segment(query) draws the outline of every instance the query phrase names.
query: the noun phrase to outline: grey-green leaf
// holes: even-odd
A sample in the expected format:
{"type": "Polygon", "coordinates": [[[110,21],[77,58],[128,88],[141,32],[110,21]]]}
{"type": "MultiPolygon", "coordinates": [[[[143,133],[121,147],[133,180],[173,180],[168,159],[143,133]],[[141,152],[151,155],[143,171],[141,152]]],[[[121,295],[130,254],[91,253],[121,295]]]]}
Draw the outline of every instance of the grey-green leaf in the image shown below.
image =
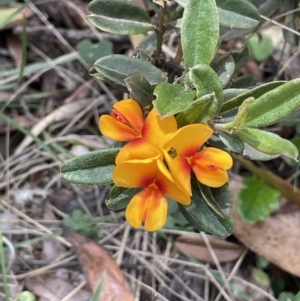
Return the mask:
{"type": "Polygon", "coordinates": [[[244,122],[244,126],[249,127],[260,127],[270,125],[287,116],[294,111],[300,108],[300,79],[296,79],[288,82],[264,94],[254,101],[249,107],[247,115],[244,122]]]}
{"type": "Polygon", "coordinates": [[[159,69],[151,64],[150,62],[130,57],[123,55],[110,55],[102,58],[96,61],[94,65],[94,69],[102,75],[111,80],[121,85],[126,86],[124,79],[130,75],[137,73],[142,73],[150,84],[153,85],[166,81],[166,75],[159,69]]]}
{"type": "Polygon", "coordinates": [[[236,130],[236,134],[245,142],[257,150],[264,153],[271,155],[282,155],[293,159],[297,161],[298,154],[298,150],[296,146],[288,140],[284,139],[277,135],[277,134],[261,130],[250,128],[243,127],[236,130]]]}
{"type": "Polygon", "coordinates": [[[120,187],[116,185],[112,187],[110,191],[109,198],[106,202],[106,204],[110,209],[115,210],[119,210],[125,208],[133,197],[135,195],[143,189],[144,188],[126,188],[120,187]]]}
{"type": "Polygon", "coordinates": [[[228,185],[228,184],[223,185],[222,187],[216,188],[212,188],[207,186],[200,183],[198,183],[201,193],[208,206],[217,214],[222,218],[224,219],[225,218],[230,217],[232,208],[232,200],[229,192],[228,185]]]}
{"type": "Polygon", "coordinates": [[[63,164],[61,171],[62,178],[66,181],[76,184],[89,185],[106,185],[112,183],[112,176],[115,165],[115,159],[119,151],[119,149],[112,148],[89,153],[72,159],[63,164]]]}
{"type": "Polygon", "coordinates": [[[218,43],[219,33],[219,22],[215,0],[207,0],[203,1],[195,0],[188,0],[184,12],[181,27],[181,33],[182,47],[184,58],[185,69],[187,70],[197,64],[210,64],[215,54],[218,43]]]}
{"type": "MultiPolygon", "coordinates": [[[[261,85],[236,96],[229,100],[224,103],[220,111],[220,113],[230,110],[239,106],[243,103],[244,100],[250,97],[254,97],[256,99],[263,95],[264,94],[282,85],[286,82],[283,81],[274,81],[276,82],[272,82],[261,85]]],[[[243,91],[243,89],[234,89],[238,90],[243,91]]],[[[229,89],[232,90],[233,90],[233,89],[229,89]]]]}
{"type": "MultiPolygon", "coordinates": [[[[259,12],[255,6],[248,1],[244,0],[216,0],[216,2],[220,25],[226,27],[244,29],[250,29],[255,28],[258,24],[260,16],[259,12]]],[[[187,0],[174,0],[183,7],[185,7],[187,3],[187,0]]]]}
{"type": "Polygon", "coordinates": [[[235,152],[240,153],[244,150],[244,145],[243,141],[239,138],[239,136],[234,133],[230,134],[229,132],[223,131],[219,131],[219,137],[220,139],[228,149],[235,152]]]}
{"type": "Polygon", "coordinates": [[[140,34],[145,33],[155,28],[150,22],[151,20],[146,11],[139,6],[130,1],[118,0],[95,0],[90,3],[88,8],[94,15],[87,16],[87,20],[93,25],[101,30],[115,34],[127,35],[140,34]]]}
{"type": "Polygon", "coordinates": [[[211,117],[218,113],[222,106],[223,102],[223,89],[222,84],[217,74],[210,66],[203,64],[198,64],[189,70],[188,75],[190,81],[195,87],[197,91],[197,98],[201,97],[208,94],[214,93],[215,97],[215,101],[211,102],[208,117],[211,117]]]}
{"type": "MultiPolygon", "coordinates": [[[[265,161],[271,160],[280,156],[280,154],[272,155],[261,152],[257,150],[248,144],[246,143],[245,142],[244,147],[243,156],[252,160],[265,161]]],[[[286,158],[293,162],[296,162],[291,159],[290,158],[286,158]]]]}
{"type": "Polygon", "coordinates": [[[223,55],[216,58],[212,61],[211,66],[217,73],[219,77],[220,82],[221,82],[223,87],[225,87],[230,81],[235,71],[235,63],[233,57],[229,54],[225,54],[227,55],[223,55]]]}
{"type": "Polygon", "coordinates": [[[259,12],[255,6],[246,0],[216,0],[216,4],[217,4],[220,22],[220,25],[232,28],[246,29],[250,29],[254,28],[258,25],[260,18],[259,12]]]}
{"type": "Polygon", "coordinates": [[[156,86],[154,93],[156,100],[152,102],[156,109],[162,117],[173,115],[182,111],[188,106],[192,103],[196,96],[196,92],[193,90],[185,90],[181,85],[177,84],[171,84],[164,82],[156,86]]]}
{"type": "Polygon", "coordinates": [[[194,187],[193,192],[192,201],[190,205],[186,206],[179,204],[180,209],[183,214],[188,221],[197,229],[201,231],[205,231],[214,235],[221,237],[226,237],[232,233],[233,229],[233,221],[230,215],[222,218],[213,210],[211,208],[204,199],[202,195],[199,186],[193,181],[197,181],[193,178],[192,187],[194,187]]]}
{"type": "Polygon", "coordinates": [[[176,118],[178,126],[181,127],[185,125],[191,124],[194,123],[205,123],[210,119],[209,114],[208,114],[211,103],[217,102],[214,93],[213,93],[202,96],[194,101],[181,112],[180,112],[176,118]]]}
{"type": "Polygon", "coordinates": [[[147,110],[149,111],[152,107],[152,102],[154,98],[153,93],[154,88],[153,88],[143,74],[139,73],[135,73],[135,74],[129,76],[124,80],[131,95],[140,105],[143,109],[144,111],[147,110]]]}

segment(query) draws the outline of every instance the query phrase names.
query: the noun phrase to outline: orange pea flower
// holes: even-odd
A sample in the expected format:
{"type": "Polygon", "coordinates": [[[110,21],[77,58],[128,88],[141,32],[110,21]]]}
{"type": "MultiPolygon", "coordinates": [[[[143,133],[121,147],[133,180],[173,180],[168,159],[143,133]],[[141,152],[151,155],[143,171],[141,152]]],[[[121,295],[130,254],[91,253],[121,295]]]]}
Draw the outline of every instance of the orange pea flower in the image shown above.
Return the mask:
{"type": "Polygon", "coordinates": [[[177,129],[177,125],[175,117],[173,116],[166,117],[162,119],[161,118],[155,109],[152,109],[144,122],[143,111],[137,102],[132,99],[125,99],[114,104],[111,115],[102,115],[99,120],[99,126],[102,133],[103,134],[117,141],[130,141],[120,151],[116,159],[116,164],[125,161],[135,159],[146,159],[154,157],[161,153],[162,153],[162,145],[166,134],[174,133],[177,129]]]}
{"type": "Polygon", "coordinates": [[[170,173],[158,156],[154,158],[145,160],[134,160],[123,162],[116,166],[113,175],[113,181],[116,185],[129,188],[138,187],[144,187],[144,189],[133,197],[127,206],[125,215],[127,220],[132,227],[139,228],[144,223],[145,229],[148,231],[155,231],[161,228],[165,224],[167,216],[167,210],[168,204],[165,195],[168,195],[178,202],[185,205],[190,204],[190,196],[184,192],[174,183],[170,173]]]}
{"type": "Polygon", "coordinates": [[[168,164],[169,168],[177,183],[179,185],[190,195],[192,195],[190,180],[192,169],[195,174],[199,182],[210,187],[219,187],[225,184],[228,180],[227,170],[231,168],[233,163],[230,155],[226,152],[216,148],[211,147],[207,147],[200,151],[197,150],[210,138],[213,133],[213,130],[207,126],[202,124],[191,124],[181,128],[175,133],[169,136],[164,146],[164,156],[168,164]]]}

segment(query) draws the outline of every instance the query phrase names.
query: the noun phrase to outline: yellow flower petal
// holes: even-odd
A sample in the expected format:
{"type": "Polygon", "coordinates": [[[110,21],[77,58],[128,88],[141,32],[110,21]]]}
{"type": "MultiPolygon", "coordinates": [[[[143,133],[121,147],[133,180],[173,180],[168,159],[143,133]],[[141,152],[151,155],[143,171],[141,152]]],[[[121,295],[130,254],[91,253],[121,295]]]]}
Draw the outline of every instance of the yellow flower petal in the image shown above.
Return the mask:
{"type": "Polygon", "coordinates": [[[128,99],[117,102],[113,107],[111,116],[107,115],[102,115],[99,119],[99,127],[102,134],[111,138],[118,141],[129,141],[139,136],[140,136],[144,124],[143,117],[143,113],[141,108],[137,102],[132,99],[128,99]]]}
{"type": "Polygon", "coordinates": [[[116,158],[116,163],[117,165],[125,161],[140,159],[140,160],[145,159],[152,158],[157,156],[162,157],[158,150],[149,143],[142,138],[136,138],[131,141],[122,148],[118,154],[116,158]]]}
{"type": "Polygon", "coordinates": [[[131,128],[124,124],[118,121],[114,118],[108,115],[102,115],[99,120],[99,127],[102,134],[108,137],[117,141],[129,141],[133,139],[137,136],[136,132],[131,128]]]}
{"type": "Polygon", "coordinates": [[[166,222],[167,216],[168,203],[162,192],[156,189],[152,189],[152,193],[150,198],[145,216],[144,215],[145,229],[148,231],[154,231],[158,230],[163,227],[166,222]]]}
{"type": "Polygon", "coordinates": [[[193,170],[199,182],[211,187],[219,187],[225,184],[228,180],[228,175],[226,170],[232,167],[233,162],[231,156],[227,153],[221,150],[212,147],[208,147],[203,150],[195,155],[192,161],[193,170]]]}
{"type": "Polygon", "coordinates": [[[199,163],[198,163],[193,166],[193,170],[199,182],[210,187],[219,187],[225,184],[228,180],[228,175],[226,171],[222,169],[218,168],[219,169],[211,169],[209,166],[201,164],[199,160],[199,163]]]}
{"type": "Polygon", "coordinates": [[[113,175],[113,182],[117,185],[123,187],[131,188],[136,187],[146,187],[151,184],[154,180],[158,171],[157,163],[156,162],[159,156],[149,159],[141,160],[134,160],[123,162],[117,165],[114,170],[113,175]]]}
{"type": "Polygon", "coordinates": [[[145,229],[148,231],[155,231],[163,227],[166,221],[168,204],[166,199],[163,194],[159,190],[151,188],[146,188],[140,192],[133,197],[127,207],[125,214],[127,220],[132,227],[139,228],[142,224],[143,221],[145,224],[145,229]]]}
{"type": "Polygon", "coordinates": [[[135,100],[131,99],[126,99],[118,102],[113,105],[113,108],[119,111],[128,121],[136,130],[140,132],[142,130],[144,122],[143,117],[143,112],[140,106],[135,100]]]}
{"type": "Polygon", "coordinates": [[[161,150],[163,144],[166,138],[166,135],[172,133],[176,132],[177,128],[177,124],[176,120],[174,116],[169,116],[162,119],[158,113],[155,108],[153,108],[146,119],[144,125],[142,132],[142,137],[151,144],[160,150],[161,150]]]}
{"type": "Polygon", "coordinates": [[[167,141],[164,143],[163,147],[167,152],[171,149],[175,149],[177,154],[177,155],[181,155],[186,157],[190,157],[194,155],[199,148],[210,138],[213,133],[213,130],[207,126],[203,124],[192,124],[183,127],[173,134],[169,136],[167,141]]]}
{"type": "Polygon", "coordinates": [[[230,169],[232,167],[233,163],[232,157],[226,152],[222,150],[215,148],[211,147],[207,147],[201,151],[196,154],[193,159],[193,162],[200,161],[201,161],[201,164],[216,166],[226,170],[230,169]]]}
{"type": "Polygon", "coordinates": [[[172,175],[174,181],[177,185],[177,186],[182,188],[182,190],[187,194],[192,196],[190,180],[191,176],[191,170],[192,170],[191,166],[185,158],[181,156],[177,156],[174,158],[171,156],[165,151],[164,152],[164,158],[165,158],[172,175]]]}
{"type": "Polygon", "coordinates": [[[168,195],[178,202],[186,205],[190,203],[190,197],[188,193],[184,191],[180,184],[176,183],[168,170],[164,165],[162,161],[157,157],[145,160],[134,160],[123,162],[116,166],[114,170],[113,177],[113,182],[117,185],[123,187],[129,188],[142,187],[147,187],[154,188],[160,191],[164,194],[168,195]]]}
{"type": "Polygon", "coordinates": [[[146,188],[145,189],[138,193],[132,198],[127,207],[125,213],[126,219],[131,226],[137,228],[141,227],[143,219],[147,210],[149,199],[148,201],[150,194],[151,196],[152,189],[146,188]]]}
{"type": "Polygon", "coordinates": [[[179,182],[175,181],[169,171],[166,167],[161,160],[157,160],[158,168],[160,172],[157,173],[155,182],[159,190],[173,198],[176,201],[182,204],[187,205],[191,202],[189,193],[183,189],[181,184],[179,182]]]}

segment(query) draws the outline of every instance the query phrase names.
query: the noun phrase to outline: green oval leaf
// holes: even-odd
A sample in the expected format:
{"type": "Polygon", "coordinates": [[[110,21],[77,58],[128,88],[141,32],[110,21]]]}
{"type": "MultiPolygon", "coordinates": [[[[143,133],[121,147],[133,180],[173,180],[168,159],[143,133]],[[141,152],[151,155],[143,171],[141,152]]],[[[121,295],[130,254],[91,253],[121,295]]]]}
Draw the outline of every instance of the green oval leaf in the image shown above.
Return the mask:
{"type": "Polygon", "coordinates": [[[273,211],[279,209],[279,197],[280,193],[276,190],[267,185],[261,178],[253,177],[243,180],[244,186],[237,195],[238,207],[238,211],[241,216],[245,220],[250,223],[254,223],[265,220],[273,211]]]}
{"type": "Polygon", "coordinates": [[[125,188],[114,185],[111,189],[110,191],[109,198],[106,202],[106,204],[110,209],[115,210],[119,210],[125,208],[133,197],[135,195],[143,189],[144,188],[138,187],[140,188],[125,188]]]}
{"type": "Polygon", "coordinates": [[[155,97],[156,95],[156,100],[153,101],[153,105],[162,117],[173,115],[182,111],[195,99],[196,93],[194,90],[185,90],[181,85],[177,84],[171,84],[164,82],[156,86],[154,93],[155,97]]]}
{"type": "Polygon", "coordinates": [[[153,85],[166,81],[166,75],[159,69],[151,64],[150,62],[122,55],[110,55],[102,58],[96,61],[94,65],[94,69],[102,75],[111,80],[121,85],[126,86],[124,81],[127,76],[137,73],[142,73],[150,84],[153,85]]]}
{"type": "Polygon", "coordinates": [[[232,83],[231,88],[248,88],[255,87],[257,82],[256,83],[256,79],[253,75],[247,74],[239,77],[232,83]]]}
{"type": "MultiPolygon", "coordinates": [[[[276,81],[270,83],[264,84],[247,91],[225,102],[222,107],[220,111],[220,113],[230,110],[239,106],[243,103],[244,100],[250,97],[254,97],[256,99],[263,95],[264,94],[282,85],[287,82],[281,81],[276,81]]],[[[240,91],[238,90],[243,91],[243,89],[229,89],[233,91],[235,90],[240,91]]]]}
{"type": "Polygon", "coordinates": [[[229,54],[225,54],[227,55],[223,55],[216,58],[212,61],[211,66],[217,73],[220,81],[223,87],[225,87],[230,81],[235,71],[235,63],[233,57],[229,54]]]}
{"type": "Polygon", "coordinates": [[[264,153],[271,155],[281,155],[289,157],[297,161],[298,153],[298,149],[294,144],[287,140],[282,138],[276,134],[256,129],[243,127],[236,130],[236,134],[245,142],[257,150],[264,153]]]}
{"type": "Polygon", "coordinates": [[[115,165],[115,159],[120,149],[114,148],[116,149],[107,149],[89,153],[72,159],[63,164],[61,170],[61,174],[63,179],[68,182],[76,184],[91,185],[106,185],[112,183],[112,175],[115,165]]]}
{"type": "Polygon", "coordinates": [[[249,39],[247,43],[251,53],[251,55],[255,60],[259,61],[263,61],[267,59],[274,51],[273,42],[272,44],[272,39],[266,36],[260,36],[257,34],[253,34],[249,39]]]}
{"type": "MultiPolygon", "coordinates": [[[[251,146],[246,143],[244,143],[244,147],[243,156],[252,160],[265,161],[271,160],[280,156],[280,154],[274,155],[263,153],[257,150],[251,146]]],[[[291,160],[289,161],[296,162],[291,159],[290,158],[285,158],[291,160]]]]}
{"type": "Polygon", "coordinates": [[[245,65],[248,60],[250,56],[250,52],[248,47],[245,47],[244,49],[239,52],[235,51],[231,53],[232,58],[233,57],[235,65],[235,69],[234,73],[236,73],[245,65]]]}
{"type": "Polygon", "coordinates": [[[260,15],[258,10],[253,4],[246,0],[216,0],[216,4],[218,8],[219,17],[220,21],[220,25],[232,28],[246,29],[250,29],[255,28],[258,24],[260,19],[260,15]]]}
{"type": "Polygon", "coordinates": [[[269,125],[274,123],[296,110],[300,108],[300,79],[296,79],[288,82],[264,94],[257,99],[250,105],[244,122],[244,126],[249,127],[260,127],[269,125]]]}
{"type": "MultiPolygon", "coordinates": [[[[205,231],[211,234],[221,237],[227,237],[232,233],[233,229],[233,221],[230,216],[226,216],[226,218],[222,218],[213,210],[211,208],[203,198],[200,189],[194,178],[191,186],[194,187],[193,192],[192,201],[190,205],[186,206],[178,204],[180,209],[182,213],[189,222],[197,229],[201,231],[205,231]]],[[[221,197],[223,195],[218,195],[221,197]]]]}
{"type": "Polygon", "coordinates": [[[230,217],[232,209],[232,201],[231,197],[229,193],[228,184],[223,185],[222,187],[216,188],[212,188],[207,186],[200,183],[198,183],[203,198],[211,209],[222,218],[230,217]]]}
{"type": "Polygon", "coordinates": [[[153,88],[143,74],[139,73],[136,73],[125,78],[125,82],[130,93],[133,99],[135,99],[140,105],[143,109],[144,111],[149,110],[150,110],[152,106],[152,102],[154,98],[153,93],[153,88]]]}
{"type": "Polygon", "coordinates": [[[94,0],[89,4],[88,8],[94,15],[87,16],[87,20],[93,25],[101,30],[115,34],[127,35],[140,34],[148,32],[150,30],[154,29],[154,27],[150,22],[151,20],[146,11],[139,6],[130,1],[118,0],[94,0]]]}
{"type": "Polygon", "coordinates": [[[189,70],[188,75],[190,81],[195,87],[197,91],[197,99],[204,95],[214,93],[215,97],[215,101],[211,102],[208,115],[208,119],[212,117],[217,114],[222,106],[223,102],[223,88],[219,78],[217,74],[210,66],[203,64],[198,64],[189,70]]]}
{"type": "Polygon", "coordinates": [[[113,44],[109,41],[104,39],[98,43],[97,44],[93,44],[89,39],[83,39],[77,46],[77,47],[79,54],[84,61],[90,66],[92,66],[96,60],[104,56],[109,55],[113,53],[113,44]]]}
{"type": "Polygon", "coordinates": [[[215,0],[207,0],[203,1],[195,0],[188,0],[184,12],[181,27],[181,33],[182,47],[184,58],[185,69],[187,70],[197,64],[210,64],[216,52],[219,36],[219,22],[215,0]]]}
{"type": "Polygon", "coordinates": [[[180,112],[176,118],[178,126],[181,127],[185,125],[191,124],[194,123],[206,123],[209,118],[208,112],[209,112],[210,105],[212,102],[216,102],[215,96],[212,92],[211,94],[205,95],[194,101],[181,112],[180,112]]]}
{"type": "MultiPolygon", "coordinates": [[[[248,1],[244,0],[216,0],[216,2],[220,25],[226,27],[244,29],[250,29],[254,28],[258,25],[260,17],[259,12],[255,6],[248,1]]],[[[174,0],[183,7],[185,7],[187,3],[187,0],[174,0]]]]}
{"type": "MultiPolygon", "coordinates": [[[[249,91],[249,89],[236,89],[228,88],[223,91],[224,97],[224,102],[227,102],[228,101],[240,95],[249,91]]],[[[223,111],[223,107],[225,106],[225,103],[224,103],[222,107],[221,111],[223,111]]]]}
{"type": "Polygon", "coordinates": [[[219,137],[220,139],[228,149],[234,152],[241,153],[244,149],[244,144],[242,140],[234,133],[230,134],[229,132],[223,131],[219,131],[219,137]]]}

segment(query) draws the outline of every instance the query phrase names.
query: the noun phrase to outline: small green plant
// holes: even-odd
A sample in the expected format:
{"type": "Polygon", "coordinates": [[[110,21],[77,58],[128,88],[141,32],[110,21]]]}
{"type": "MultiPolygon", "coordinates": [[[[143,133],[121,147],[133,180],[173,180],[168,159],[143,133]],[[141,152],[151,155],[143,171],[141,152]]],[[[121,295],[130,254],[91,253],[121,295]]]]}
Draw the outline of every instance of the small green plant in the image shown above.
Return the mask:
{"type": "Polygon", "coordinates": [[[65,218],[64,217],[63,224],[66,226],[88,237],[92,238],[96,238],[98,234],[97,227],[96,229],[95,224],[88,215],[77,209],[75,209],[72,213],[72,215],[65,218]]]}
{"type": "Polygon", "coordinates": [[[36,301],[36,299],[33,293],[29,291],[23,291],[18,297],[18,301],[36,301]]]}
{"type": "MultiPolygon", "coordinates": [[[[276,81],[259,85],[249,76],[238,77],[238,73],[249,57],[249,49],[245,48],[239,52],[218,53],[222,37],[230,35],[250,34],[257,30],[260,20],[260,11],[266,8],[255,2],[256,6],[246,0],[176,0],[177,6],[171,3],[145,0],[143,7],[127,0],[94,0],[88,5],[92,14],[87,17],[88,21],[99,29],[114,34],[129,35],[146,34],[134,58],[119,54],[106,55],[96,60],[90,72],[92,76],[107,82],[125,92],[129,92],[131,98],[118,102],[113,106],[111,115],[100,116],[100,129],[103,134],[117,141],[128,142],[124,147],[101,150],[65,162],[61,170],[63,179],[73,183],[88,185],[113,185],[107,205],[112,209],[126,208],[125,214],[129,223],[138,229],[143,223],[147,231],[155,231],[165,225],[168,208],[167,195],[177,202],[181,212],[194,227],[224,238],[234,230],[231,214],[232,203],[227,184],[227,171],[233,164],[229,152],[234,152],[255,160],[267,160],[281,156],[297,160],[298,150],[294,144],[267,130],[266,127],[279,121],[300,107],[300,80],[276,81]],[[174,58],[167,57],[162,48],[165,39],[171,30],[178,30],[177,52],[174,58]],[[154,10],[153,19],[148,15],[147,8],[154,10]]],[[[266,203],[267,210],[262,217],[246,217],[254,222],[265,217],[274,206],[266,203]]],[[[271,10],[277,7],[277,1],[269,1],[267,5],[271,10]]]]}

